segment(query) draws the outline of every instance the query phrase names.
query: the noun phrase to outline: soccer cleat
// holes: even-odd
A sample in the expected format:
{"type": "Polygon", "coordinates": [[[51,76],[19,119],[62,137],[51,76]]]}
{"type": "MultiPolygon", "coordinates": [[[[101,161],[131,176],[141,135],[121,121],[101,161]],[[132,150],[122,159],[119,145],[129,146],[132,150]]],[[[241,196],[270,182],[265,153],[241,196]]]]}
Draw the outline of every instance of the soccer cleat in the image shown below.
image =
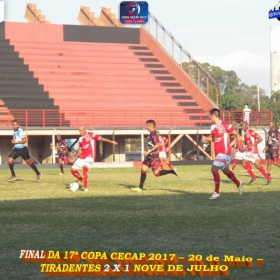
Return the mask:
{"type": "Polygon", "coordinates": [[[257,180],[257,177],[254,178],[253,177],[249,183],[249,185],[250,185],[257,180]]]}
{"type": "Polygon", "coordinates": [[[267,180],[267,185],[270,185],[272,181],[273,180],[267,180]]]}
{"type": "Polygon", "coordinates": [[[176,168],[174,169],[173,170],[174,173],[179,179],[180,177],[178,173],[176,168]]]}
{"type": "Polygon", "coordinates": [[[87,188],[83,188],[82,192],[83,191],[84,192],[88,192],[88,189],[87,188]]]}
{"type": "Polygon", "coordinates": [[[209,199],[212,200],[216,199],[221,195],[219,194],[215,192],[214,192],[209,199]]]}
{"type": "Polygon", "coordinates": [[[41,181],[42,177],[42,173],[40,173],[40,174],[36,176],[36,182],[39,183],[41,181]]]}
{"type": "Polygon", "coordinates": [[[138,187],[136,188],[131,188],[132,191],[139,192],[139,193],[143,191],[144,190],[138,187]]]}
{"type": "Polygon", "coordinates": [[[11,182],[17,180],[17,177],[16,176],[12,176],[6,180],[9,182],[11,182]]]}
{"type": "Polygon", "coordinates": [[[64,173],[60,173],[57,175],[61,176],[62,175],[66,175],[64,173]]]}
{"type": "Polygon", "coordinates": [[[240,196],[241,194],[242,196],[243,191],[242,187],[244,183],[241,181],[240,182],[239,188],[238,186],[237,188],[240,196]]]}

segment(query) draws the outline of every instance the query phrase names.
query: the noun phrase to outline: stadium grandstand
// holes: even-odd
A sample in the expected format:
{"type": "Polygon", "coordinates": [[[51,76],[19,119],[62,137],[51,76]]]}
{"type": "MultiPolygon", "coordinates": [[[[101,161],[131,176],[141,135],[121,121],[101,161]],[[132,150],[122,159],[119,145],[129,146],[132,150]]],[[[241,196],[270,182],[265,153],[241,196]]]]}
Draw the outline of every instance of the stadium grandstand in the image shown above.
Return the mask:
{"type": "MultiPolygon", "coordinates": [[[[55,151],[50,149],[50,144],[55,145],[55,135],[59,133],[66,138],[73,139],[78,137],[77,127],[85,125],[103,135],[119,142],[119,146],[115,148],[105,144],[97,148],[103,153],[99,161],[112,162],[123,162],[127,160],[141,160],[140,152],[130,159],[126,157],[126,144],[129,139],[139,139],[140,149],[144,150],[145,123],[146,119],[155,119],[161,134],[169,136],[169,158],[173,161],[181,161],[184,154],[193,149],[207,159],[213,159],[213,149],[202,147],[199,136],[210,134],[209,109],[219,106],[219,85],[200,65],[160,22],[152,13],[147,24],[136,28],[127,27],[121,24],[109,8],[102,8],[100,16],[96,18],[89,8],[82,6],[77,12],[80,25],[51,24],[34,4],[27,4],[25,15],[26,22],[4,22],[0,26],[0,121],[2,141],[0,146],[1,152],[1,164],[5,163],[9,152],[11,133],[11,120],[17,119],[26,132],[29,140],[28,145],[33,157],[41,164],[55,163],[55,151]]],[[[272,119],[271,111],[251,111],[250,123],[255,126],[267,125],[272,119]]],[[[222,111],[222,118],[236,125],[244,119],[243,107],[238,111],[222,111]]]]}

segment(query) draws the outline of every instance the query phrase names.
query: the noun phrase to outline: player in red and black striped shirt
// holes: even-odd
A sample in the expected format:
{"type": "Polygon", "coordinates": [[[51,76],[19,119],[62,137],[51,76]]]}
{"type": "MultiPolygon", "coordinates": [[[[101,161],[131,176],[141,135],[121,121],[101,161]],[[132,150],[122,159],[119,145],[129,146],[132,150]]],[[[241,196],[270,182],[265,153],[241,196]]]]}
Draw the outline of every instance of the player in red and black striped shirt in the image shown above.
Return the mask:
{"type": "Polygon", "coordinates": [[[161,162],[159,156],[158,149],[160,145],[158,137],[156,131],[156,124],[154,120],[147,120],[146,125],[147,129],[150,133],[147,138],[147,151],[144,152],[143,155],[145,158],[142,166],[139,187],[135,188],[130,188],[134,191],[138,192],[142,192],[143,191],[143,187],[146,179],[147,172],[149,168],[152,168],[153,172],[156,177],[161,176],[169,174],[173,174],[177,176],[177,174],[175,170],[162,170],[160,164],[161,166],[161,162]]]}

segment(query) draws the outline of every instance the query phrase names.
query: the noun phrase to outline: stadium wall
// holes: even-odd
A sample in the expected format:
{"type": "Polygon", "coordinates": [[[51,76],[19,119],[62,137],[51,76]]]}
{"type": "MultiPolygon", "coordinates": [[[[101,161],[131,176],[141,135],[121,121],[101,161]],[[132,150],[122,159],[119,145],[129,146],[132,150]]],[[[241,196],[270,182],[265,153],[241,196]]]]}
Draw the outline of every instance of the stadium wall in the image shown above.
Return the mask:
{"type": "Polygon", "coordinates": [[[87,42],[127,44],[140,44],[140,32],[139,28],[126,28],[104,27],[98,27],[70,25],[48,24],[23,23],[13,22],[5,22],[0,24],[1,39],[9,39],[14,41],[33,42],[59,43],[64,41],[81,42],[87,42]]]}

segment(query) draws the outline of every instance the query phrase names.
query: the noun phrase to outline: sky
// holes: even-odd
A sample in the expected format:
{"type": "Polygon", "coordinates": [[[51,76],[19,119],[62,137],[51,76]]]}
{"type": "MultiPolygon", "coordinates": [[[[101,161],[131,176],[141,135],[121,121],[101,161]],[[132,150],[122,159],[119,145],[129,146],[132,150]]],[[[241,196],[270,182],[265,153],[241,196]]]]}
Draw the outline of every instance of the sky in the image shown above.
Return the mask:
{"type": "MultiPolygon", "coordinates": [[[[276,25],[280,25],[280,21],[276,19],[268,20],[268,11],[277,4],[278,0],[171,0],[147,0],[150,12],[156,16],[158,20],[162,23],[197,61],[202,62],[207,62],[221,67],[226,70],[234,70],[244,83],[251,85],[258,83],[270,96],[270,26],[276,25]]],[[[41,11],[51,23],[80,25],[76,18],[79,12],[80,6],[89,6],[96,15],[99,15],[101,6],[111,8],[111,11],[119,15],[119,5],[121,1],[113,0],[32,0],[27,3],[35,3],[41,11]]],[[[26,22],[24,16],[27,0],[5,0],[5,21],[26,22]]]]}

